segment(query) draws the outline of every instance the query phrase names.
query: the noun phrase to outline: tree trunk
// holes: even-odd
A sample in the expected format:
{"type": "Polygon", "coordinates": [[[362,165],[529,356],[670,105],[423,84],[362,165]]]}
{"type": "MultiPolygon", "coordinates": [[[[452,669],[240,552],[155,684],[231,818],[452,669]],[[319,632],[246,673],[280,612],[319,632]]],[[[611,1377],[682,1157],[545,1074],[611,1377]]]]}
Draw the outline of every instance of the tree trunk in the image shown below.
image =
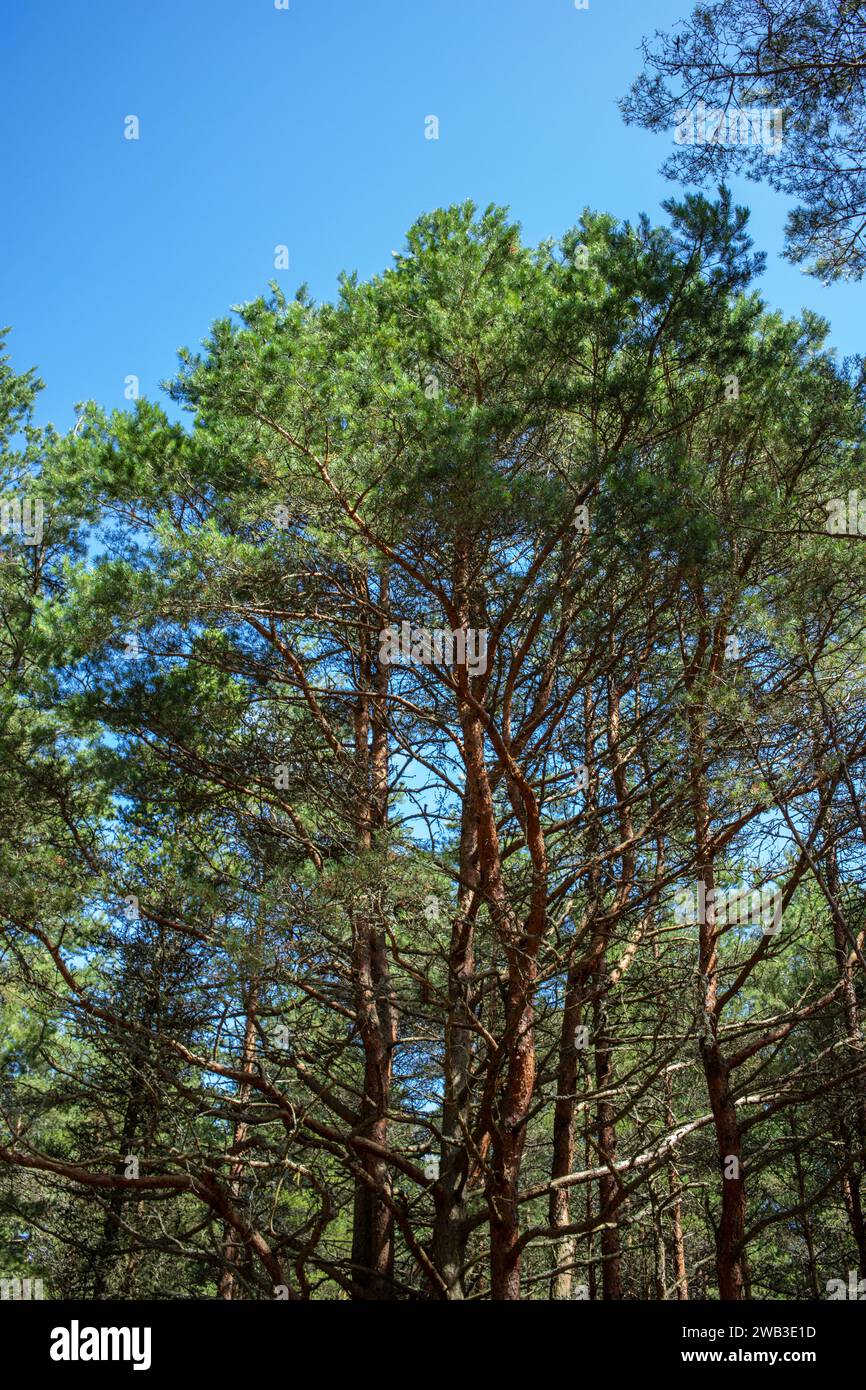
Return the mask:
{"type": "MultiPolygon", "coordinates": [[[[397,1034],[397,1013],[392,993],[385,935],[375,921],[372,903],[365,902],[354,923],[353,971],[358,1025],[364,1051],[363,1095],[361,1099],[359,1134],[385,1149],[388,1139],[387,1115],[392,1077],[393,1050],[397,1034]]],[[[372,659],[376,634],[370,631],[359,661],[359,696],[355,711],[355,757],[359,783],[358,846],[362,855],[373,848],[377,834],[386,827],[388,790],[388,742],[385,708],[388,685],[388,664],[372,659]]],[[[352,1256],[353,1278],[363,1299],[384,1300],[393,1297],[393,1218],[390,1206],[391,1178],[387,1163],[380,1156],[361,1150],[354,1194],[352,1256]]],[[[379,589],[379,609],[385,621],[389,610],[388,577],[382,573],[379,589]]]]}
{"type": "MultiPolygon", "coordinates": [[[[218,1297],[230,1301],[235,1297],[236,1281],[234,1271],[243,1247],[238,1243],[234,1229],[226,1225],[224,1236],[223,1253],[224,1264],[218,1285],[218,1297]]],[[[256,1044],[255,1018],[258,1005],[258,988],[254,981],[250,987],[246,1005],[245,1027],[242,1054],[242,1072],[251,1072],[255,1058],[256,1044]]],[[[236,1099],[240,1115],[233,1128],[232,1150],[236,1152],[244,1142],[249,1129],[242,1115],[243,1108],[249,1099],[250,1087],[245,1082],[239,1086],[236,1099]]],[[[229,1170],[228,1191],[230,1200],[235,1201],[239,1195],[244,1165],[241,1157],[235,1157],[229,1170]]]]}
{"type": "MultiPolygon", "coordinates": [[[[617,1209],[618,1183],[611,1173],[599,1180],[599,1219],[603,1223],[600,1238],[602,1262],[603,1299],[617,1301],[623,1298],[619,1221],[617,1209]]],[[[608,1031],[607,1009],[603,993],[597,993],[594,1003],[596,1084],[599,1092],[611,1090],[614,1080],[613,1052],[608,1031]]],[[[597,1139],[599,1159],[602,1164],[614,1165],[616,1160],[615,1106],[612,1099],[603,1096],[597,1107],[597,1139]]]]}

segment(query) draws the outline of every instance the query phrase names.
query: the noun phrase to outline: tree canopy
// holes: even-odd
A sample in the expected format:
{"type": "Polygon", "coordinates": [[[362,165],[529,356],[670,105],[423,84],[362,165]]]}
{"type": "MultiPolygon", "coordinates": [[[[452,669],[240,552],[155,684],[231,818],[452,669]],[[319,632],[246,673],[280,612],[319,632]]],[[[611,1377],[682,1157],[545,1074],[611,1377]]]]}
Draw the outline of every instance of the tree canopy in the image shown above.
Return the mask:
{"type": "Polygon", "coordinates": [[[866,168],[862,159],[866,141],[866,16],[859,0],[717,0],[695,5],[692,15],[669,33],[658,31],[643,44],[644,66],[621,105],[626,120],[654,130],[674,131],[680,111],[708,108],[717,115],[694,141],[680,143],[662,167],[667,174],[695,184],[740,171],[797,200],[786,221],[787,256],[828,283],[841,278],[861,278],[866,267],[866,168]],[[778,112],[778,125],[769,139],[731,139],[722,115],[764,108],[778,112]]]}
{"type": "Polygon", "coordinates": [[[866,707],[864,700],[863,396],[858,373],[828,351],[823,320],[774,314],[756,293],[746,213],[726,194],[670,201],[664,227],[588,212],[561,240],[528,247],[505,209],[458,205],[420,217],[392,268],[366,282],[345,275],[334,304],[272,292],[217,321],[199,352],[183,352],[166,410],[150,400],[111,414],[91,404],[69,437],[33,425],[34,379],[0,371],[0,438],[7,495],[44,505],[38,540],[10,511],[2,540],[2,1013],[0,1169],[4,1266],[40,1274],[55,1297],[447,1299],[814,1298],[854,1263],[865,1273],[866,1059],[863,1048],[866,707]]]}

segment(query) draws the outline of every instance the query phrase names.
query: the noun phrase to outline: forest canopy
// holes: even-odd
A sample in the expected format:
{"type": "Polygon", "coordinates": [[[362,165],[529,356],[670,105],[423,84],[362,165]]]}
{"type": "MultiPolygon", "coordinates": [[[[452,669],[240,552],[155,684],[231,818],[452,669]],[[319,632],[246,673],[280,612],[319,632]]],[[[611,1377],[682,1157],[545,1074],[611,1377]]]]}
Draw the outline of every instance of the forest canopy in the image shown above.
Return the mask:
{"type": "Polygon", "coordinates": [[[333,304],[272,292],[216,321],[200,351],[183,352],[164,407],[143,398],[122,412],[88,405],[69,435],[36,425],[37,378],[0,367],[2,748],[0,752],[0,1264],[8,1276],[43,1278],[49,1298],[397,1299],[810,1299],[866,1266],[866,1053],[863,1045],[866,811],[864,399],[858,364],[837,362],[819,317],[783,318],[760,299],[746,213],[724,191],[669,201],[663,227],[588,212],[562,239],[528,247],[505,209],[461,204],[420,217],[390,269],[366,281],[345,275],[333,304]]]}

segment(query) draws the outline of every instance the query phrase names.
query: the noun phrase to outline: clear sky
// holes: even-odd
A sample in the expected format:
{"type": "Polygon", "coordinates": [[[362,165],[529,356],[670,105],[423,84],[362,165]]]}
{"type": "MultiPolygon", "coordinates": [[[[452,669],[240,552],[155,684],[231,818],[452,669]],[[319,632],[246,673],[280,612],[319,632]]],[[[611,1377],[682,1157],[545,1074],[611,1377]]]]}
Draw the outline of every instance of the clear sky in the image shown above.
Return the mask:
{"type": "MultiPolygon", "coordinates": [[[[640,66],[639,38],[688,14],[691,0],[592,0],[585,11],[569,0],[290,0],[287,11],[266,0],[21,0],[2,15],[6,55],[0,105],[0,144],[6,204],[0,288],[0,322],[12,325],[10,352],[17,370],[35,365],[46,383],[39,416],[68,429],[76,401],[92,398],[109,407],[124,404],[124,378],[135,373],[148,396],[175,370],[177,347],[199,344],[213,319],[278,279],[289,293],[306,281],[316,299],[331,298],[341,268],[366,276],[385,266],[418,213],[462,199],[509,204],[530,241],[561,234],[588,206],[630,219],[643,210],[659,221],[661,201],[675,190],[656,171],[670,148],[668,138],[624,126],[615,104],[640,66]],[[138,141],[124,139],[124,119],[133,114],[141,121],[138,141]],[[289,247],[289,270],[274,269],[274,247],[289,247]],[[425,140],[425,117],[439,117],[440,139],[425,140]]],[[[768,189],[743,182],[734,189],[753,209],[754,241],[769,254],[763,289],[769,303],[793,314],[806,305],[826,315],[841,355],[863,348],[866,284],[825,288],[779,258],[786,203],[768,189]]]]}

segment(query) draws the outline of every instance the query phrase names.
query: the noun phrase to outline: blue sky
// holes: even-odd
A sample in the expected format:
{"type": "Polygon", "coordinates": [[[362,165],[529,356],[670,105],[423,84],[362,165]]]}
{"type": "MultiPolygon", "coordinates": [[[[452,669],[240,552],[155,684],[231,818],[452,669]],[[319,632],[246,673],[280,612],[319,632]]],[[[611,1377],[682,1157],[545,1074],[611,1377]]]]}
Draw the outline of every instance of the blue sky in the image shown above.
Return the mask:
{"type": "MultiPolygon", "coordinates": [[[[641,35],[689,13],[690,0],[590,0],[589,10],[575,10],[574,0],[292,0],[286,12],[269,0],[88,0],[81,6],[29,0],[4,15],[7,57],[0,107],[0,144],[7,204],[0,284],[0,322],[13,325],[9,349],[17,370],[35,365],[47,384],[38,415],[68,429],[79,399],[123,406],[124,379],[134,373],[148,396],[175,370],[177,347],[198,344],[214,319],[279,279],[289,293],[306,281],[316,299],[331,298],[341,268],[368,275],[385,266],[418,213],[465,198],[509,204],[530,241],[561,234],[587,206],[633,219],[642,209],[659,221],[661,201],[676,190],[658,175],[668,139],[624,126],[615,104],[639,68],[641,35]],[[124,117],[139,116],[140,140],[124,139],[124,117]],[[274,247],[289,246],[289,270],[274,270],[274,247]],[[440,140],[424,140],[424,120],[439,117],[440,140]]],[[[792,314],[808,306],[827,316],[840,354],[862,349],[866,285],[824,287],[779,259],[786,203],[768,189],[743,182],[734,189],[753,209],[753,236],[769,258],[762,288],[769,303],[792,314]]]]}

